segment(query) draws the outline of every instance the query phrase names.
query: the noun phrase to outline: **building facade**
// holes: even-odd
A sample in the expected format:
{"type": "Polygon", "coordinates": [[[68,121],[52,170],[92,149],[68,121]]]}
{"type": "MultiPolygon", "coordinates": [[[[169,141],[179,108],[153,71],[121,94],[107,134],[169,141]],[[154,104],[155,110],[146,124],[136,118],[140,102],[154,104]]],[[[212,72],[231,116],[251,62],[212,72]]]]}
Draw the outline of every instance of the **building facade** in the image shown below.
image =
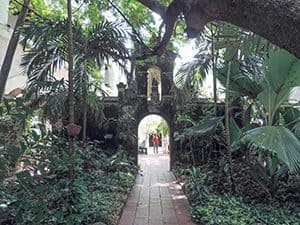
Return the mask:
{"type": "MultiPolygon", "coordinates": [[[[0,65],[1,67],[5,56],[7,47],[15,25],[16,20],[17,16],[9,15],[9,1],[7,0],[0,0],[0,65]]],[[[5,93],[8,93],[16,88],[24,88],[26,84],[26,76],[22,73],[22,69],[20,65],[21,63],[21,58],[23,53],[22,46],[18,44],[15,54],[6,86],[5,93]]]]}

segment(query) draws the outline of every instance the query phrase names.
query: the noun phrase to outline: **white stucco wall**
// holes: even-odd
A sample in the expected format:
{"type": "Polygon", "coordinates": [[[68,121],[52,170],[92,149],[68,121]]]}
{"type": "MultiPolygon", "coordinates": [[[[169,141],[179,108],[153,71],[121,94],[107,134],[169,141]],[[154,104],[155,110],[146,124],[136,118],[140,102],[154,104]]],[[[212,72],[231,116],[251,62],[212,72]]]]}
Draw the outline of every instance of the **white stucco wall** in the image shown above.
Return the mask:
{"type": "Polygon", "coordinates": [[[8,16],[8,10],[9,4],[9,0],[0,0],[0,24],[5,25],[7,24],[8,16]]]}
{"type": "MultiPolygon", "coordinates": [[[[22,54],[23,53],[22,46],[19,45],[16,50],[13,60],[13,61],[9,75],[6,86],[5,93],[8,93],[12,90],[18,87],[24,88],[26,83],[26,76],[23,75],[21,65],[20,67],[22,54]]],[[[8,26],[0,25],[0,65],[1,67],[6,53],[6,51],[12,31],[13,30],[7,27],[8,26]]]]}
{"type": "MultiPolygon", "coordinates": [[[[8,7],[9,1],[7,0],[0,0],[0,65],[1,67],[5,56],[7,47],[13,30],[16,19],[17,18],[13,16],[9,16],[8,11],[8,7]]],[[[22,48],[23,47],[19,45],[16,50],[15,54],[9,75],[6,86],[5,93],[9,93],[12,90],[18,87],[22,87],[21,88],[25,87],[26,81],[26,76],[22,75],[22,68],[20,67],[22,52],[23,54],[22,48]]]]}
{"type": "Polygon", "coordinates": [[[290,101],[294,103],[297,102],[299,102],[300,100],[300,87],[297,87],[293,89],[290,96],[290,101]]]}

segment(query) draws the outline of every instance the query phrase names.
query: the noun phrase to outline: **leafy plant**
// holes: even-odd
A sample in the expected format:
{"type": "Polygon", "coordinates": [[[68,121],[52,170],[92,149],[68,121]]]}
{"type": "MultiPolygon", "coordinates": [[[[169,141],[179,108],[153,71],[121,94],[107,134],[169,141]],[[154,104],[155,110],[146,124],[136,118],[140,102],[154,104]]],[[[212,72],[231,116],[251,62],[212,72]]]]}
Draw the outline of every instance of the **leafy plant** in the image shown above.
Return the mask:
{"type": "Polygon", "coordinates": [[[191,168],[179,170],[179,178],[184,184],[184,190],[192,204],[191,216],[195,222],[213,225],[225,224],[228,225],[238,225],[242,224],[246,225],[253,224],[253,225],[260,224],[271,225],[275,224],[280,225],[280,224],[289,225],[297,224],[300,218],[300,215],[296,208],[294,211],[289,202],[287,205],[282,205],[275,203],[265,203],[255,204],[245,203],[242,198],[226,194],[220,195],[214,192],[216,190],[211,186],[215,185],[215,180],[210,181],[212,174],[209,174],[207,170],[205,173],[202,169],[195,167],[191,167],[191,168]]]}
{"type": "MultiPolygon", "coordinates": [[[[263,188],[267,187],[273,196],[276,192],[275,183],[279,181],[276,176],[284,165],[283,164],[287,165],[291,172],[299,172],[299,151],[298,146],[300,142],[290,130],[282,126],[284,124],[282,118],[286,118],[287,123],[292,123],[291,119],[287,118],[287,112],[279,108],[287,101],[292,88],[299,85],[300,61],[294,56],[283,50],[277,49],[273,49],[269,54],[264,63],[260,67],[261,74],[258,76],[249,76],[249,71],[237,64],[233,64],[232,71],[229,78],[233,78],[228,87],[232,97],[244,96],[252,100],[243,117],[248,119],[244,120],[245,124],[242,130],[231,120],[231,130],[235,134],[231,136],[235,141],[235,149],[241,138],[243,144],[250,144],[246,146],[253,152],[257,152],[259,156],[257,161],[250,162],[250,165],[255,165],[255,162],[260,163],[265,169],[264,175],[270,176],[266,179],[259,179],[257,180],[261,185],[264,180],[266,182],[263,188]],[[264,126],[253,129],[249,125],[251,113],[251,108],[255,108],[259,115],[254,116],[262,121],[264,126]],[[280,64],[284,61],[284,65],[280,64]]],[[[221,83],[225,82],[227,77],[226,70],[228,66],[226,64],[219,72],[219,76],[221,83]]],[[[262,174],[254,176],[255,179],[264,176],[262,174]]],[[[247,159],[253,160],[253,156],[247,159]]],[[[291,124],[286,124],[291,128],[291,124]]]]}
{"type": "Polygon", "coordinates": [[[5,177],[14,175],[16,171],[21,158],[26,149],[25,148],[24,144],[20,143],[23,134],[27,132],[28,128],[29,122],[33,115],[33,110],[27,106],[22,98],[18,98],[14,101],[10,101],[4,98],[2,103],[0,105],[0,162],[0,183],[5,177]]]}
{"type": "Polygon", "coordinates": [[[279,209],[275,207],[263,205],[255,205],[253,206],[243,203],[241,199],[239,199],[225,195],[226,196],[219,196],[211,194],[204,197],[202,201],[198,202],[192,209],[192,217],[196,222],[203,223],[210,225],[217,225],[221,224],[228,225],[247,225],[251,224],[282,225],[288,225],[297,224],[300,218],[300,214],[294,213],[290,214],[288,210],[279,209]]]}
{"type": "MultiPolygon", "coordinates": [[[[65,33],[67,23],[65,19],[57,18],[45,21],[40,18],[32,18],[27,25],[22,31],[23,36],[22,43],[28,48],[24,57],[22,65],[29,80],[29,91],[27,96],[35,100],[36,104],[43,105],[45,115],[56,120],[58,115],[62,118],[66,103],[67,97],[67,83],[63,78],[59,79],[54,76],[58,71],[64,68],[68,60],[68,40],[65,33]]],[[[125,58],[128,54],[124,44],[125,33],[119,25],[107,21],[103,21],[92,25],[85,25],[76,19],[73,25],[74,41],[74,83],[75,99],[84,107],[76,107],[82,111],[77,110],[77,118],[82,112],[83,134],[83,140],[86,141],[86,130],[88,109],[91,109],[97,113],[88,115],[95,115],[99,119],[102,110],[101,101],[97,101],[98,104],[93,104],[95,101],[95,97],[100,99],[104,92],[95,82],[90,82],[96,70],[100,70],[103,65],[108,63],[112,60],[116,62],[124,68],[125,58]]]]}
{"type": "Polygon", "coordinates": [[[37,131],[31,129],[22,139],[23,154],[19,161],[23,162],[23,166],[14,179],[5,180],[0,186],[0,212],[2,216],[0,219],[0,223],[6,224],[90,224],[101,221],[110,224],[116,224],[127,194],[134,183],[136,171],[136,166],[121,152],[109,157],[99,147],[99,143],[95,142],[91,142],[84,148],[80,147],[79,142],[75,142],[74,154],[70,156],[65,150],[68,148],[67,140],[44,130],[37,131]],[[71,164],[76,165],[76,175],[73,181],[68,180],[68,169],[71,164]]]}

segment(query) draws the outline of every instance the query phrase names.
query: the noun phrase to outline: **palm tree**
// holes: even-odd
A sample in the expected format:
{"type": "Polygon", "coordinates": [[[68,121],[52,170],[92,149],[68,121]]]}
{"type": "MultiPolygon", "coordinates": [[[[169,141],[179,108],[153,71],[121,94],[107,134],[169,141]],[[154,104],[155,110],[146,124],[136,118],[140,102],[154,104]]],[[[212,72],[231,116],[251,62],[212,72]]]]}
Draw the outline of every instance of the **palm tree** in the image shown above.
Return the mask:
{"type": "Polygon", "coordinates": [[[262,149],[267,149],[276,155],[276,158],[270,153],[271,162],[275,168],[278,164],[277,160],[272,160],[277,158],[288,166],[291,171],[300,173],[300,143],[296,136],[287,128],[282,125],[279,120],[280,109],[283,104],[287,101],[292,89],[297,86],[300,86],[300,61],[294,56],[283,50],[273,50],[270,54],[265,66],[264,72],[264,76],[261,83],[263,90],[258,96],[257,99],[263,106],[263,115],[265,123],[265,126],[247,131],[244,140],[250,142],[252,146],[258,146],[262,149]]]}
{"type": "MultiPolygon", "coordinates": [[[[203,81],[206,77],[211,69],[214,67],[216,61],[215,47],[214,49],[215,33],[212,27],[218,26],[212,22],[210,26],[206,26],[204,30],[201,35],[197,38],[198,51],[190,62],[183,64],[175,76],[175,80],[176,84],[186,92],[190,94],[194,95],[198,94],[199,88],[203,85],[203,81]]],[[[214,94],[214,100],[216,97],[214,94]]]]}
{"type": "MultiPolygon", "coordinates": [[[[241,137],[243,132],[239,131],[240,135],[235,138],[242,138],[242,142],[249,143],[252,148],[258,149],[266,155],[267,162],[267,166],[269,170],[269,174],[274,174],[279,166],[281,162],[287,165],[292,172],[300,172],[300,143],[296,136],[287,128],[282,125],[284,125],[280,120],[279,114],[287,112],[281,110],[281,106],[287,101],[291,91],[293,88],[300,85],[300,61],[294,56],[283,50],[275,49],[269,52],[269,56],[262,66],[262,75],[251,78],[243,68],[239,67],[240,65],[234,64],[231,70],[230,79],[230,83],[227,88],[233,96],[246,96],[256,103],[256,106],[260,109],[262,118],[264,122],[264,126],[248,130],[241,137]]],[[[227,75],[227,64],[219,70],[218,77],[221,82],[225,84],[227,75]]]]}
{"type": "MultiPolygon", "coordinates": [[[[23,59],[23,66],[25,67],[29,82],[30,94],[46,92],[47,97],[43,96],[47,103],[52,103],[56,100],[50,100],[53,96],[57,96],[56,92],[61,95],[59,103],[61,107],[56,109],[62,110],[63,103],[66,99],[66,81],[63,79],[57,80],[54,75],[58,70],[64,67],[68,60],[68,40],[65,32],[66,28],[66,20],[62,19],[43,21],[38,18],[31,20],[23,31],[23,43],[30,46],[23,59]]],[[[83,26],[78,21],[73,22],[74,62],[74,90],[76,98],[83,96],[82,100],[84,107],[84,118],[83,131],[85,140],[86,119],[87,109],[86,105],[89,91],[89,80],[95,69],[100,70],[101,66],[111,60],[123,65],[124,59],[128,54],[125,45],[125,32],[115,24],[105,21],[95,25],[89,26],[83,26]]]]}
{"type": "Polygon", "coordinates": [[[272,46],[269,42],[250,32],[226,23],[211,23],[210,25],[206,26],[204,30],[197,40],[198,50],[193,60],[183,65],[178,72],[175,77],[177,85],[190,92],[192,88],[199,90],[203,80],[212,72],[213,76],[214,110],[216,113],[217,90],[216,83],[217,73],[216,69],[230,61],[233,63],[237,63],[241,66],[247,66],[247,70],[252,72],[250,74],[261,74],[260,70],[264,60],[265,55],[272,46]]]}

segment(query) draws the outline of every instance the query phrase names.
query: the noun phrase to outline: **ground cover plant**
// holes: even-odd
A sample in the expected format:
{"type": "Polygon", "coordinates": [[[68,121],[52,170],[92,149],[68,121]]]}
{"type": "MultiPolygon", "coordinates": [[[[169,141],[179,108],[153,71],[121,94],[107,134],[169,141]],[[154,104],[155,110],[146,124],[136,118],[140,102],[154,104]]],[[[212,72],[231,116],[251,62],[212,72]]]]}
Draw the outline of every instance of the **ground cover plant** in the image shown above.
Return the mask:
{"type": "MultiPolygon", "coordinates": [[[[86,147],[82,147],[79,141],[75,142],[73,155],[67,154],[68,142],[65,137],[59,137],[47,131],[40,124],[39,128],[26,127],[25,132],[19,138],[19,143],[9,144],[2,141],[1,159],[0,212],[0,224],[92,224],[96,222],[103,222],[107,224],[117,224],[123,206],[126,201],[129,192],[134,182],[137,169],[134,163],[126,157],[121,148],[113,155],[105,153],[97,142],[90,142],[86,147]],[[68,169],[70,165],[75,165],[76,174],[74,180],[69,179],[68,169]]],[[[11,109],[9,114],[2,106],[2,116],[11,117],[20,116],[20,112],[11,109]]],[[[1,121],[1,127],[9,122],[7,118],[1,121]]],[[[27,117],[23,113],[23,122],[27,117]]]]}
{"type": "MultiPolygon", "coordinates": [[[[234,163],[235,167],[235,179],[238,180],[237,185],[237,191],[235,195],[230,194],[230,186],[226,180],[221,178],[218,171],[211,171],[212,166],[194,167],[178,170],[177,176],[184,184],[184,190],[191,202],[192,206],[191,215],[194,221],[200,224],[207,224],[211,225],[224,224],[228,225],[247,224],[284,225],[294,225],[299,224],[300,218],[299,208],[300,209],[299,193],[288,193],[286,189],[294,187],[295,183],[281,184],[281,190],[275,199],[268,199],[265,192],[256,184],[252,181],[245,166],[241,171],[240,163],[234,163]]],[[[300,184],[298,180],[298,189],[300,184]]]]}

